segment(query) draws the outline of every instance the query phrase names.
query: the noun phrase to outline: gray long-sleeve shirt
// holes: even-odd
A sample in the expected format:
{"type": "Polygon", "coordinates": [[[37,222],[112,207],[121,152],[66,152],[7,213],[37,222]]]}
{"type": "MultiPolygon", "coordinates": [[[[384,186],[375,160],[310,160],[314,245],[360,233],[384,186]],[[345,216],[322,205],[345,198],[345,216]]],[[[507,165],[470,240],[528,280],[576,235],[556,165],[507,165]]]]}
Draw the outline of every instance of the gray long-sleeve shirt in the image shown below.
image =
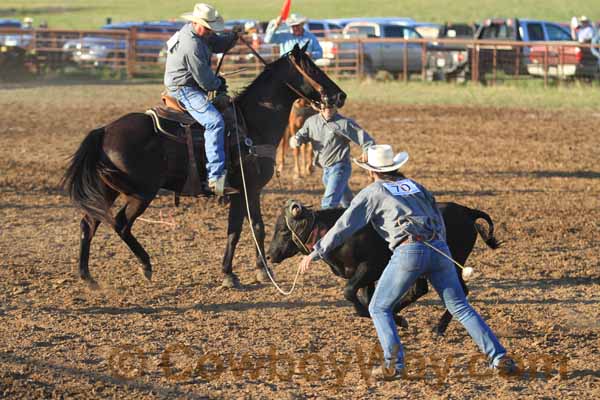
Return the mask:
{"type": "Polygon", "coordinates": [[[323,168],[328,167],[343,160],[349,160],[350,154],[350,150],[349,145],[350,141],[360,145],[364,151],[375,143],[371,136],[353,120],[345,117],[337,113],[330,121],[326,121],[320,113],[318,113],[308,118],[302,127],[295,136],[299,144],[311,142],[313,146],[314,160],[314,164],[323,168]]]}
{"type": "Polygon", "coordinates": [[[191,23],[187,23],[166,42],[168,48],[164,79],[164,84],[171,93],[183,86],[195,86],[207,91],[217,90],[220,85],[220,81],[211,69],[211,60],[212,52],[222,53],[228,50],[233,44],[233,35],[212,35],[208,37],[200,37],[193,30],[191,23]]]}
{"type": "Polygon", "coordinates": [[[370,222],[379,235],[387,241],[392,251],[409,236],[421,236],[428,239],[435,233],[439,239],[445,239],[445,227],[442,215],[436,205],[434,197],[421,185],[409,179],[402,179],[397,181],[390,181],[378,180],[365,188],[353,199],[350,205],[325,236],[320,239],[315,245],[311,257],[315,260],[326,257],[327,253],[339,246],[349,237],[370,222]]]}

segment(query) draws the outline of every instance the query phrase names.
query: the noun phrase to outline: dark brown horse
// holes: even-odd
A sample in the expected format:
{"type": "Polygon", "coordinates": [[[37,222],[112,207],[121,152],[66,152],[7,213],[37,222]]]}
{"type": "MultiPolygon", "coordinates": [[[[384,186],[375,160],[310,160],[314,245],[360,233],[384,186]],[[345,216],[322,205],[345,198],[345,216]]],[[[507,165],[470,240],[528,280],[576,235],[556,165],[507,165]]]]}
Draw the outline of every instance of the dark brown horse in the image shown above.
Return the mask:
{"type": "MultiPolygon", "coordinates": [[[[167,139],[155,133],[151,117],[143,113],[130,113],[101,128],[91,131],[73,156],[63,178],[63,183],[74,203],[83,210],[84,215],[80,223],[81,232],[80,243],[79,272],[81,278],[93,286],[97,285],[89,273],[88,264],[91,241],[101,221],[110,225],[141,262],[143,275],[149,280],[153,274],[149,255],[131,232],[133,222],[144,212],[161,188],[178,191],[187,177],[187,155],[185,145],[167,139]],[[125,205],[113,216],[111,208],[119,194],[125,197],[125,205]],[[178,153],[176,165],[165,160],[168,151],[178,153]]],[[[341,107],[347,95],[314,64],[301,48],[297,47],[268,66],[235,100],[245,119],[248,135],[254,145],[277,146],[285,129],[292,104],[296,99],[303,96],[318,104],[326,96],[333,96],[341,107]]],[[[260,203],[260,192],[274,174],[274,161],[271,157],[245,157],[243,162],[251,220],[263,255],[265,235],[260,203]]],[[[222,268],[225,278],[223,284],[229,286],[240,284],[232,269],[232,262],[246,213],[246,203],[243,194],[231,196],[228,220],[228,238],[222,268]]],[[[242,178],[239,162],[230,174],[230,185],[242,190],[242,178]]],[[[262,281],[265,277],[257,251],[256,267],[262,272],[256,277],[262,281]]],[[[230,156],[237,158],[237,147],[232,145],[230,156]]]]}

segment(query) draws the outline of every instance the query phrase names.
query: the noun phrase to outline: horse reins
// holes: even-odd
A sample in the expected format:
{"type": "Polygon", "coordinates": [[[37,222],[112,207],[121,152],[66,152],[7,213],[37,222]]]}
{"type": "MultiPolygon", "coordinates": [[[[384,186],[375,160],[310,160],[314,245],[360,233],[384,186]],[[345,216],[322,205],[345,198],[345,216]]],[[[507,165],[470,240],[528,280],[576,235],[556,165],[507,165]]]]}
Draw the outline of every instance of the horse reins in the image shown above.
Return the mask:
{"type": "MultiPolygon", "coordinates": [[[[325,93],[323,87],[307,74],[301,67],[293,58],[287,57],[288,60],[294,67],[304,78],[310,85],[314,89],[323,97],[325,93]]],[[[302,98],[306,101],[313,105],[319,106],[320,102],[312,100],[298,90],[289,83],[285,82],[286,86],[292,90],[295,94],[302,98]]],[[[251,52],[262,62],[265,67],[269,65],[259,53],[253,48],[251,44],[247,42],[244,38],[240,36],[239,39],[242,43],[246,45],[251,52]]]]}

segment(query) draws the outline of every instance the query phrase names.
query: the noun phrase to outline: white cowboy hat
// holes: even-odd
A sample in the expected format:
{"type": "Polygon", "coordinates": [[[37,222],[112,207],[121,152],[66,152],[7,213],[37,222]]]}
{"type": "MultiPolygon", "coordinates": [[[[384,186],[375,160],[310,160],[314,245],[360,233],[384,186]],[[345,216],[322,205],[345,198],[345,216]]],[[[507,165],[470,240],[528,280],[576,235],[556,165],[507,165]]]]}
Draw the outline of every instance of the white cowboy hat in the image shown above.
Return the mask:
{"type": "Polygon", "coordinates": [[[218,11],[212,6],[204,3],[197,3],[194,8],[193,13],[188,13],[181,15],[181,19],[182,18],[189,21],[195,22],[209,29],[214,31],[219,32],[224,30],[224,22],[223,18],[219,15],[218,11]]]}
{"type": "Polygon", "coordinates": [[[295,14],[293,13],[292,12],[285,22],[289,26],[301,25],[307,22],[307,18],[299,14],[295,14]]]}
{"type": "Polygon", "coordinates": [[[590,21],[588,17],[584,15],[583,14],[580,18],[580,22],[588,22],[590,21]]]}
{"type": "Polygon", "coordinates": [[[401,152],[395,155],[390,145],[373,145],[367,149],[367,162],[362,162],[355,159],[353,161],[362,168],[376,172],[388,172],[397,170],[408,161],[409,157],[408,152],[401,152]]]}

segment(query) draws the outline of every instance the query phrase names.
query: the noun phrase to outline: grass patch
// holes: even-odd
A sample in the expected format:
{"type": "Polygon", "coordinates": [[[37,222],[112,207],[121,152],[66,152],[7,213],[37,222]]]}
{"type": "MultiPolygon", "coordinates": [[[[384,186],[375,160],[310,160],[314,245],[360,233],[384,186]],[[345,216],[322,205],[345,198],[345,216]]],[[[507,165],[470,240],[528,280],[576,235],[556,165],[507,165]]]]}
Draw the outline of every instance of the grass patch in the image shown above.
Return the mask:
{"type": "MultiPolygon", "coordinates": [[[[400,8],[398,0],[376,0],[371,2],[346,0],[294,0],[292,11],[301,13],[313,18],[336,18],[360,16],[398,16],[411,17],[420,21],[442,22],[447,21],[476,21],[495,16],[510,17],[535,18],[568,22],[573,15],[586,14],[593,18],[596,11],[593,3],[588,0],[547,0],[543,2],[528,0],[506,0],[502,1],[480,0],[403,0],[400,8]]],[[[0,17],[22,18],[27,16],[35,18],[35,23],[45,20],[54,28],[92,29],[104,25],[106,17],[111,17],[114,22],[134,20],[162,20],[176,18],[182,13],[191,11],[194,3],[186,0],[153,1],[150,6],[146,0],[105,0],[94,2],[87,0],[3,0],[0,6],[0,17]]],[[[283,0],[248,2],[237,0],[215,0],[210,2],[217,7],[226,19],[251,18],[266,20],[274,17],[279,13],[283,0]]]]}
{"type": "Polygon", "coordinates": [[[404,82],[392,81],[385,82],[373,81],[342,80],[338,82],[347,93],[350,101],[375,102],[414,105],[461,105],[495,107],[507,107],[549,109],[597,110],[597,106],[600,102],[600,92],[597,85],[575,83],[554,87],[544,88],[542,82],[532,80],[505,84],[488,87],[473,84],[459,85],[443,83],[404,82]]]}
{"type": "MultiPolygon", "coordinates": [[[[600,92],[597,87],[577,84],[545,89],[540,85],[536,86],[532,85],[525,90],[519,86],[501,85],[493,87],[486,87],[468,84],[459,85],[411,82],[412,83],[344,80],[339,80],[338,84],[347,92],[349,102],[419,105],[448,105],[482,107],[521,108],[560,110],[580,110],[597,112],[597,106],[600,102],[600,92]]],[[[39,86],[39,82],[29,82],[19,86],[15,84],[0,86],[0,103],[23,102],[54,102],[56,98],[67,95],[71,98],[102,103],[103,99],[127,98],[127,104],[142,106],[149,106],[158,102],[163,87],[159,80],[150,81],[146,80],[102,82],[102,81],[91,82],[86,78],[75,83],[61,79],[54,82],[42,82],[43,86],[39,86]]],[[[232,91],[241,89],[249,81],[231,80],[229,84],[232,91]]]]}

